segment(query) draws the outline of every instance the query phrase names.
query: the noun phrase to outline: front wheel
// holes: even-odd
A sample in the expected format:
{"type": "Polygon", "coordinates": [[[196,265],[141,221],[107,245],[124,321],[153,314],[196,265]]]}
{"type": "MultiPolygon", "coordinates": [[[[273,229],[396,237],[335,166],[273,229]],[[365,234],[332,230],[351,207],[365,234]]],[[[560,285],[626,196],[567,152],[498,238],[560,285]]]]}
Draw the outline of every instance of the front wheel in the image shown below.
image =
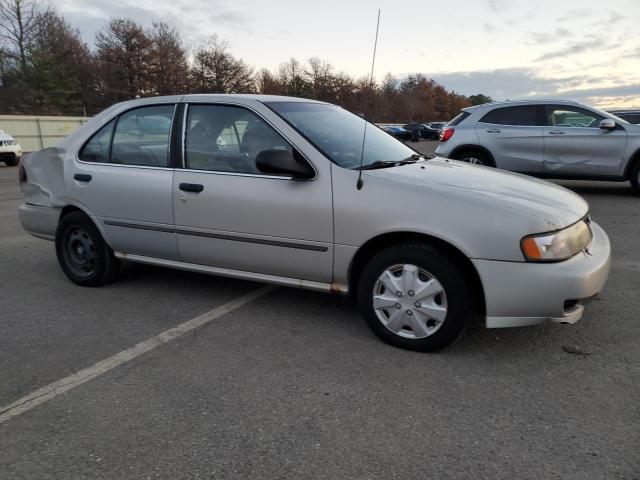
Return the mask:
{"type": "Polygon", "coordinates": [[[20,158],[14,155],[13,157],[5,157],[3,161],[4,161],[6,165],[10,167],[18,165],[20,158]]]}
{"type": "Polygon", "coordinates": [[[87,215],[76,210],[66,215],[61,219],[56,232],[55,244],[58,261],[62,269],[69,279],[78,285],[95,287],[109,283],[116,279],[120,269],[121,262],[115,258],[111,249],[106,243],[102,237],[99,230],[87,215]]]}
{"type": "Polygon", "coordinates": [[[488,156],[484,153],[480,151],[474,150],[464,151],[456,155],[455,154],[455,159],[468,163],[478,165],[489,166],[493,166],[488,156]]]}
{"type": "Polygon", "coordinates": [[[422,351],[437,351],[451,344],[462,334],[469,319],[474,316],[472,292],[461,268],[438,249],[428,244],[415,243],[399,245],[387,248],[371,259],[362,272],[358,290],[358,301],[360,310],[373,332],[385,342],[398,347],[422,351]]]}

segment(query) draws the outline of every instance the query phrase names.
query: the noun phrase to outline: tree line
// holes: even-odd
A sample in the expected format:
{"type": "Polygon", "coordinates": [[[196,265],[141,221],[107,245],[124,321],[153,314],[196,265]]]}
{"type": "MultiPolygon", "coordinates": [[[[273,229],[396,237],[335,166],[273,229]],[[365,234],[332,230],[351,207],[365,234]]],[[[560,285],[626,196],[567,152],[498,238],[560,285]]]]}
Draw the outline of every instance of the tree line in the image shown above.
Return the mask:
{"type": "Polygon", "coordinates": [[[97,35],[92,49],[82,40],[78,31],[53,9],[39,7],[35,0],[0,0],[0,114],[76,115],[92,115],[117,102],[140,97],[192,93],[256,93],[297,96],[331,102],[357,113],[367,112],[368,117],[374,121],[391,123],[450,119],[463,107],[491,100],[482,94],[468,97],[448,91],[441,85],[421,74],[414,74],[400,80],[389,73],[380,81],[371,82],[366,77],[358,78],[335,70],[331,64],[319,58],[311,58],[304,62],[291,58],[274,71],[263,69],[257,70],[232,54],[227,42],[214,35],[191,52],[187,52],[179,33],[167,23],[154,23],[147,29],[128,18],[113,18],[97,35]]]}

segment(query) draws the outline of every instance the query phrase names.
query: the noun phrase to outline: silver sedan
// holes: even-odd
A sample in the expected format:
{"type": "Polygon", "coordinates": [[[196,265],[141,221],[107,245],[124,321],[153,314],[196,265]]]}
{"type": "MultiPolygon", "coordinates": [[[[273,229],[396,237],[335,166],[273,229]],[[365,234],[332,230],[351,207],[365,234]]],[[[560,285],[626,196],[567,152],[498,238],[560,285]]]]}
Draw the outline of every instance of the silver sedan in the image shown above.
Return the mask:
{"type": "Polygon", "coordinates": [[[324,291],[353,294],[371,330],[391,345],[432,352],[455,341],[474,317],[482,316],[488,327],[513,327],[547,322],[574,323],[582,317],[585,303],[602,289],[609,273],[610,247],[606,233],[589,217],[588,205],[580,196],[553,184],[512,173],[446,159],[422,156],[365,120],[331,104],[285,97],[238,95],[195,95],[141,99],[117,104],[104,111],[56,146],[30,155],[20,165],[21,184],[27,200],[18,208],[24,229],[38,237],[54,241],[60,266],[72,281],[83,286],[101,286],[116,279],[123,260],[324,291]]]}

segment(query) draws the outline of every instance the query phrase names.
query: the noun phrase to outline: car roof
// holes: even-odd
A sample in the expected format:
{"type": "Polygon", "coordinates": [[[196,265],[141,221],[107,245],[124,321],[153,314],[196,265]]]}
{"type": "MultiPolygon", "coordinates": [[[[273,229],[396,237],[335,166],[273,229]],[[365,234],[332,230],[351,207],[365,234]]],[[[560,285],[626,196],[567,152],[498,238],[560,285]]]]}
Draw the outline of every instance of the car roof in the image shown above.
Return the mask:
{"type": "Polygon", "coordinates": [[[544,104],[548,104],[550,103],[563,105],[582,105],[579,103],[571,100],[553,99],[524,99],[520,100],[516,99],[517,100],[512,100],[496,101],[479,105],[464,108],[461,110],[471,112],[477,109],[488,109],[506,106],[529,105],[544,104]]]}
{"type": "Polygon", "coordinates": [[[220,101],[256,100],[263,103],[274,102],[298,102],[326,104],[326,102],[303,98],[286,96],[254,94],[202,94],[196,93],[192,94],[165,96],[155,96],[129,100],[119,103],[120,106],[139,106],[170,102],[174,103],[185,102],[192,100],[200,102],[209,100],[213,102],[220,101]]]}

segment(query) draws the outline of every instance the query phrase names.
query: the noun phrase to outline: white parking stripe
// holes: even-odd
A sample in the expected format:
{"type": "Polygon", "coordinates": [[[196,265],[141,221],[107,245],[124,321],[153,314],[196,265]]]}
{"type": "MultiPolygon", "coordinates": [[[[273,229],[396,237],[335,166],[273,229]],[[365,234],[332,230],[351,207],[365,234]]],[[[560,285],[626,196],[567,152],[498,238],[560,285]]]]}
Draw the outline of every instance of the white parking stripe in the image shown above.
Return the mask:
{"type": "Polygon", "coordinates": [[[21,414],[101,375],[145,353],[208,323],[271,292],[278,287],[272,286],[264,286],[245,295],[159,334],[118,353],[91,366],[41,388],[22,398],[6,406],[0,408],[0,424],[5,422],[14,417],[21,414]]]}

